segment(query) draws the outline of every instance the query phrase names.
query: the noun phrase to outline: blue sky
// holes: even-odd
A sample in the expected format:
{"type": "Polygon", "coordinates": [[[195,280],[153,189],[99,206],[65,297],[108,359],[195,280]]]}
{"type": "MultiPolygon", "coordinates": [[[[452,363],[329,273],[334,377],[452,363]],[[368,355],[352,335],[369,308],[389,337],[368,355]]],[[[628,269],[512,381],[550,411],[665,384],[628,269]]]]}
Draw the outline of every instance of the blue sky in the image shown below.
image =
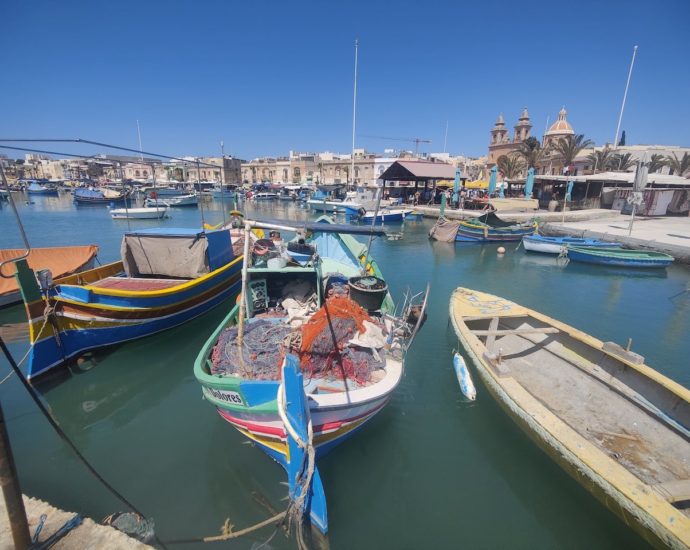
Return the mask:
{"type": "MultiPolygon", "coordinates": [[[[0,96],[2,137],[79,137],[137,147],[136,118],[140,120],[144,149],[172,154],[218,154],[221,138],[227,152],[243,158],[287,154],[288,150],[349,152],[351,131],[354,38],[360,39],[357,134],[432,139],[421,151],[443,151],[445,125],[448,120],[448,151],[455,154],[485,155],[491,126],[501,110],[512,127],[524,105],[529,108],[535,131],[541,137],[548,115],[552,121],[563,104],[575,129],[600,144],[612,141],[634,43],[639,49],[623,122],[629,143],[690,145],[690,0],[560,1],[386,2],[238,2],[217,0],[177,1],[7,1],[0,3],[0,47],[4,63],[0,96]]],[[[376,151],[407,144],[358,136],[357,145],[376,151]]]]}

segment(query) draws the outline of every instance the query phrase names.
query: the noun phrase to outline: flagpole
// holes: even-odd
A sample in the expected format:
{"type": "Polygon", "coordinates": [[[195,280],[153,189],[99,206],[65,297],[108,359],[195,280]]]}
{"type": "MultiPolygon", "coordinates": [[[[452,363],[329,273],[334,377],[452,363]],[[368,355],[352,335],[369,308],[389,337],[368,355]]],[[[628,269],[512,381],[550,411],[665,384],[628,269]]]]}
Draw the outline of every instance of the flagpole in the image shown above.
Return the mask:
{"type": "Polygon", "coordinates": [[[623,98],[617,126],[614,140],[613,145],[614,151],[618,145],[618,138],[622,121],[623,114],[625,106],[632,73],[638,47],[639,46],[635,45],[633,51],[633,53],[628,75],[623,98]]]}
{"type": "Polygon", "coordinates": [[[357,38],[355,41],[355,54],[354,77],[353,107],[352,130],[352,140],[351,163],[351,168],[350,179],[353,184],[354,189],[354,168],[355,160],[354,156],[355,144],[356,118],[357,89],[357,79],[358,57],[358,47],[359,43],[357,38]]]}

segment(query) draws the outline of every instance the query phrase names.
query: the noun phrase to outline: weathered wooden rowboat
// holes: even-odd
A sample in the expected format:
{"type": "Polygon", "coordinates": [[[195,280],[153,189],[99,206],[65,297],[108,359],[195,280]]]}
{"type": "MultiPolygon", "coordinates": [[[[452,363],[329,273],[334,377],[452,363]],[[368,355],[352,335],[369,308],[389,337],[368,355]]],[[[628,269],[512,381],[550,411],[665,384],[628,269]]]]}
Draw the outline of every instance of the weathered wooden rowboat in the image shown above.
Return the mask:
{"type": "Polygon", "coordinates": [[[614,249],[603,249],[587,247],[573,246],[568,246],[567,254],[569,259],[574,261],[604,265],[615,266],[643,268],[664,268],[671,264],[674,260],[672,256],[663,253],[640,250],[614,249]]]}
{"type": "Polygon", "coordinates": [[[536,235],[525,236],[522,240],[523,244],[526,251],[554,254],[560,254],[564,247],[569,246],[583,246],[599,248],[618,249],[622,246],[619,243],[607,242],[594,239],[587,239],[571,237],[552,237],[534,234],[536,235]]]}
{"type": "Polygon", "coordinates": [[[242,257],[234,254],[229,230],[204,231],[171,228],[132,231],[124,235],[122,245],[122,260],[53,281],[49,273],[32,271],[24,260],[15,261],[17,279],[29,321],[31,349],[27,377],[31,379],[65,363],[86,351],[139,338],[177,326],[208,311],[217,305],[236,296],[240,290],[242,257]]]}
{"type": "Polygon", "coordinates": [[[494,227],[478,221],[460,221],[455,240],[457,242],[503,242],[518,241],[527,235],[532,235],[537,229],[537,223],[518,224],[501,227],[494,227]]]}
{"type": "Polygon", "coordinates": [[[643,358],[612,343],[604,343],[574,328],[537,312],[492,295],[459,287],[450,298],[450,318],[459,339],[471,358],[486,387],[502,407],[530,437],[580,483],[652,544],[674,548],[690,548],[690,391],[644,364],[643,358]]]}

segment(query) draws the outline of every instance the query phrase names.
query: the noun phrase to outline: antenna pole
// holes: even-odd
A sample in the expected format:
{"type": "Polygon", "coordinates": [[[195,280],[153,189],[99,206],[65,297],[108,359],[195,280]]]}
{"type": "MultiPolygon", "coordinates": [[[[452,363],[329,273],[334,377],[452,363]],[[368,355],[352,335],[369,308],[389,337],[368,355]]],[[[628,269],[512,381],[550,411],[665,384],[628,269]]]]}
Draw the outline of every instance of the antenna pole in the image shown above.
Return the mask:
{"type": "Polygon", "coordinates": [[[638,47],[639,46],[635,45],[633,51],[633,53],[628,75],[623,98],[617,126],[614,140],[613,145],[614,150],[618,147],[618,138],[622,121],[625,106],[632,73],[638,47]]]}
{"type": "Polygon", "coordinates": [[[448,126],[448,121],[447,119],[446,123],[444,141],[444,147],[443,152],[446,153],[447,151],[447,144],[448,126]]]}
{"type": "Polygon", "coordinates": [[[355,48],[354,80],[353,105],[352,134],[351,168],[350,179],[354,186],[354,166],[355,162],[354,157],[355,142],[356,122],[357,85],[358,51],[359,41],[356,39],[354,44],[355,48]]]}

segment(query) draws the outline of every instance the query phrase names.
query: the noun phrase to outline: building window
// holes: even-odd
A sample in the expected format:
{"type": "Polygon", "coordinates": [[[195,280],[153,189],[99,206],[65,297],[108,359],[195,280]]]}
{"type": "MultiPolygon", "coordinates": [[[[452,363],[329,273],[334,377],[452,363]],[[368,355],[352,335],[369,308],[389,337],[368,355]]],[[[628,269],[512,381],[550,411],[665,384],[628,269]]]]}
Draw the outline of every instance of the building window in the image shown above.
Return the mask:
{"type": "Polygon", "coordinates": [[[135,176],[138,177],[140,176],[140,171],[138,170],[135,171],[135,176]]]}

